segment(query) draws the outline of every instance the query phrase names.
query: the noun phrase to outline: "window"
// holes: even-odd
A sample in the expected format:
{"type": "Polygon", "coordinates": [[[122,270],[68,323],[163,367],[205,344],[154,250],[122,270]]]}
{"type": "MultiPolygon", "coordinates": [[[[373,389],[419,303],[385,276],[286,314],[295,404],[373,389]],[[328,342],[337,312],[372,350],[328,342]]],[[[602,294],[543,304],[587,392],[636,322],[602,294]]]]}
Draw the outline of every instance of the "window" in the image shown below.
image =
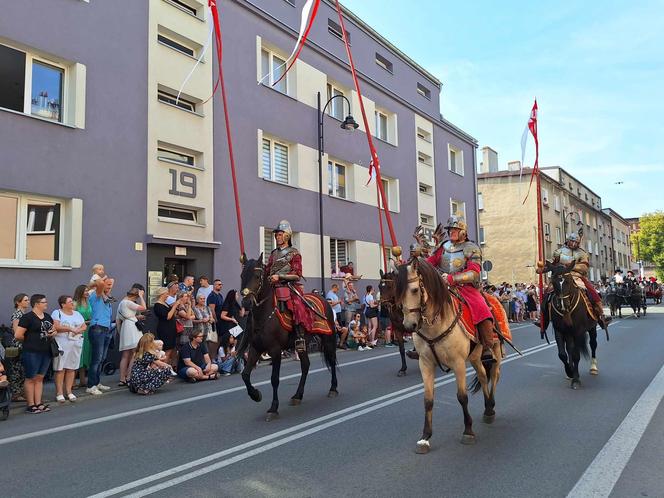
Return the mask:
{"type": "Polygon", "coordinates": [[[337,197],[345,199],[347,194],[346,189],[346,166],[332,161],[328,161],[328,194],[331,196],[337,197]]]}
{"type": "Polygon", "coordinates": [[[561,227],[556,227],[556,240],[557,244],[562,244],[562,234],[561,227]]]}
{"type": "Polygon", "coordinates": [[[544,236],[546,241],[549,242],[551,241],[550,226],[550,224],[548,223],[544,223],[544,236]]]}
{"type": "Polygon", "coordinates": [[[554,198],[554,207],[555,211],[560,212],[561,209],[560,204],[560,197],[557,195],[555,195],[554,198]]]}
{"type": "Polygon", "coordinates": [[[428,132],[418,127],[417,130],[417,137],[427,142],[431,143],[431,134],[428,132]]]}
{"type": "Polygon", "coordinates": [[[330,261],[333,273],[337,273],[336,268],[339,267],[344,266],[348,264],[348,241],[332,238],[330,240],[330,261]]]}
{"type": "Polygon", "coordinates": [[[269,255],[275,247],[274,234],[272,230],[265,228],[263,235],[263,246],[264,260],[267,261],[267,255],[269,255]]]}
{"type": "Polygon", "coordinates": [[[378,65],[387,71],[391,73],[393,73],[393,63],[379,53],[375,53],[375,61],[377,65],[378,65]]]}
{"type": "Polygon", "coordinates": [[[431,98],[431,90],[426,87],[420,83],[417,83],[417,92],[422,96],[430,100],[431,98]]]}
{"type": "MultiPolygon", "coordinates": [[[[343,32],[341,26],[335,22],[331,19],[328,19],[328,32],[337,38],[343,41],[343,32]]],[[[351,42],[350,33],[347,31],[345,32],[349,45],[351,42]]]]}
{"type": "Polygon", "coordinates": [[[196,156],[176,151],[168,148],[162,147],[158,147],[157,151],[158,153],[157,158],[160,160],[175,163],[180,165],[193,167],[197,166],[196,163],[196,156]]]}
{"type": "Polygon", "coordinates": [[[595,255],[598,256],[599,254],[599,246],[598,242],[595,242],[595,255]]]}
{"type": "Polygon", "coordinates": [[[478,210],[482,210],[484,209],[483,202],[483,196],[481,192],[478,192],[477,195],[477,204],[478,210]]]}
{"type": "Polygon", "coordinates": [[[64,76],[64,70],[38,61],[33,61],[32,68],[31,115],[53,120],[58,122],[62,122],[63,82],[64,76]]]}
{"type": "Polygon", "coordinates": [[[588,240],[587,243],[587,249],[589,254],[592,254],[593,247],[592,246],[592,241],[588,240]]]}
{"type": "Polygon", "coordinates": [[[376,138],[384,141],[388,141],[388,119],[387,115],[379,111],[375,111],[376,129],[376,138]]]}
{"type": "MultiPolygon", "coordinates": [[[[386,208],[390,210],[392,203],[391,204],[390,194],[390,180],[385,178],[381,176],[381,180],[383,191],[385,195],[386,201],[386,208]]],[[[381,200],[381,208],[382,206],[382,198],[381,200]]]]}
{"type": "Polygon", "coordinates": [[[428,166],[432,166],[432,157],[422,152],[418,152],[418,162],[424,164],[428,166]]]}
{"type": "Polygon", "coordinates": [[[485,231],[484,227],[480,226],[479,229],[479,241],[480,245],[484,245],[485,243],[485,231]]]}
{"type": "Polygon", "coordinates": [[[197,9],[188,3],[182,0],[165,0],[169,3],[183,11],[197,17],[198,15],[197,9]]]}
{"type": "Polygon", "coordinates": [[[196,103],[180,96],[179,100],[176,94],[172,94],[166,91],[162,90],[158,90],[158,100],[163,103],[175,106],[188,111],[192,112],[196,112],[196,103]]]}
{"type": "Polygon", "coordinates": [[[24,112],[25,72],[26,58],[26,54],[12,48],[0,44],[0,79],[3,83],[0,93],[0,107],[13,110],[19,112],[24,112]]]}
{"type": "Polygon", "coordinates": [[[429,185],[421,182],[419,182],[419,192],[424,194],[431,195],[433,194],[433,190],[432,186],[429,185]]]}
{"type": "Polygon", "coordinates": [[[433,216],[421,213],[420,216],[420,222],[422,225],[433,226],[434,224],[434,220],[433,216]]]}
{"type": "Polygon", "coordinates": [[[162,34],[158,34],[157,38],[159,42],[177,51],[189,56],[194,57],[195,53],[195,50],[189,47],[170,38],[169,38],[162,34]]]}
{"type": "Polygon", "coordinates": [[[261,49],[261,82],[265,85],[270,87],[282,93],[287,94],[288,90],[288,75],[282,79],[275,86],[274,83],[279,80],[286,70],[285,59],[266,49],[261,49]]]}
{"type": "Polygon", "coordinates": [[[544,188],[541,189],[542,193],[542,201],[543,205],[547,206],[549,205],[548,190],[544,188]]]}
{"type": "Polygon", "coordinates": [[[449,145],[449,170],[453,172],[462,176],[464,175],[463,152],[460,150],[449,145]]]}
{"type": "Polygon", "coordinates": [[[344,92],[332,84],[328,83],[327,86],[327,93],[328,101],[334,97],[341,96],[336,98],[330,102],[328,109],[328,114],[333,117],[341,121],[345,120],[344,109],[345,99],[343,98],[344,92]]]}
{"type": "Polygon", "coordinates": [[[0,219],[0,261],[4,263],[19,264],[62,264],[63,237],[64,233],[63,226],[63,201],[38,198],[26,195],[3,193],[0,197],[0,211],[2,215],[0,219]]]}
{"type": "Polygon", "coordinates": [[[264,138],[263,143],[262,171],[264,179],[270,180],[285,184],[289,184],[289,166],[288,162],[289,158],[288,154],[289,150],[287,145],[277,142],[273,140],[264,138]]]}
{"type": "Polygon", "coordinates": [[[594,282],[595,278],[594,273],[594,268],[592,267],[590,267],[589,270],[590,281],[593,282],[594,282]]]}
{"type": "Polygon", "coordinates": [[[460,217],[462,217],[465,221],[466,213],[465,206],[465,202],[457,200],[450,199],[450,215],[454,215],[460,217]]]}
{"type": "Polygon", "coordinates": [[[173,207],[159,204],[158,209],[158,216],[161,221],[174,221],[182,223],[198,224],[198,214],[197,210],[178,207],[173,207]]]}

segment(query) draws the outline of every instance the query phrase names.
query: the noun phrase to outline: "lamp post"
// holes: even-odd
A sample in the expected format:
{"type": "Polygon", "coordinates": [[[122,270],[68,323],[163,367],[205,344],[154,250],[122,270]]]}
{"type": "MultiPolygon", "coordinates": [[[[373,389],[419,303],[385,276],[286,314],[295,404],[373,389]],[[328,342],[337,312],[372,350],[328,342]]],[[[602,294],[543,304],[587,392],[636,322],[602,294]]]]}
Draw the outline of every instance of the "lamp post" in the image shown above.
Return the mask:
{"type": "Polygon", "coordinates": [[[318,155],[319,177],[319,222],[320,256],[321,284],[321,292],[324,297],[325,293],[325,270],[324,247],[324,233],[323,229],[324,225],[323,216],[323,186],[322,177],[323,171],[322,162],[322,158],[324,147],[324,118],[326,109],[334,99],[339,98],[343,99],[348,105],[349,113],[339,127],[345,130],[352,131],[358,128],[358,125],[350,114],[350,101],[342,94],[333,95],[325,104],[321,110],[321,93],[318,92],[317,97],[318,119],[318,155]]]}

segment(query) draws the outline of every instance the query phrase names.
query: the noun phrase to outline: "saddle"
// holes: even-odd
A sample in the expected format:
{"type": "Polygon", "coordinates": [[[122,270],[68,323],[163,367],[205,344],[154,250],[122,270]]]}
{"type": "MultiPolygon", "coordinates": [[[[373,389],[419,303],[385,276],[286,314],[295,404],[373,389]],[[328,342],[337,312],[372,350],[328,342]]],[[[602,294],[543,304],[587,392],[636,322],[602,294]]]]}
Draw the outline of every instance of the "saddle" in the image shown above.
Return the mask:
{"type": "MultiPolygon", "coordinates": [[[[469,306],[462,296],[451,290],[454,313],[458,313],[459,306],[462,306],[462,313],[459,321],[468,339],[475,343],[479,342],[477,329],[473,323],[469,306]]],[[[509,328],[507,316],[503,307],[499,300],[491,294],[480,292],[492,313],[494,320],[494,328],[498,328],[504,337],[511,341],[512,337],[511,332],[509,328]]],[[[500,337],[494,330],[494,341],[498,341],[500,337]]]]}
{"type": "MultiPolygon", "coordinates": [[[[330,327],[329,322],[307,307],[306,312],[310,315],[313,326],[311,330],[306,330],[306,333],[315,334],[331,335],[336,332],[330,327]]],[[[294,326],[293,313],[289,310],[280,311],[277,301],[280,300],[275,291],[273,299],[274,312],[279,320],[281,327],[289,333],[293,332],[294,326]]],[[[320,315],[325,316],[325,307],[326,301],[320,295],[308,293],[303,295],[307,302],[317,310],[320,315]]],[[[292,297],[292,299],[299,299],[299,297],[292,297]]]]}

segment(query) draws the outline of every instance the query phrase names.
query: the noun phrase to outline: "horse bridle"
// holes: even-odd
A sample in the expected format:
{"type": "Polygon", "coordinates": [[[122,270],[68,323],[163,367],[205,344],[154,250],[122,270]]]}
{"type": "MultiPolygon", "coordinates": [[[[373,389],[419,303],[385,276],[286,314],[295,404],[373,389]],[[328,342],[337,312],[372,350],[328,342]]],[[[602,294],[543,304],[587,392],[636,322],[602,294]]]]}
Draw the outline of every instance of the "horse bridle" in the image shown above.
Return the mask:
{"type": "MultiPolygon", "coordinates": [[[[558,315],[563,316],[567,314],[571,314],[578,306],[580,302],[581,296],[579,288],[579,292],[577,292],[575,301],[570,310],[566,310],[565,300],[570,299],[571,295],[570,294],[559,296],[554,296],[561,302],[562,309],[560,310],[556,307],[552,299],[550,306],[558,315]]],[[[570,273],[570,277],[572,280],[571,285],[575,286],[573,278],[570,273]]],[[[562,284],[561,287],[562,290],[562,284]]]]}
{"type": "Polygon", "coordinates": [[[253,269],[254,274],[258,276],[259,283],[258,288],[254,291],[247,288],[243,289],[243,297],[246,298],[251,298],[255,307],[257,307],[264,303],[267,297],[262,300],[259,303],[256,297],[260,295],[263,287],[264,275],[265,267],[262,265],[253,269]],[[244,291],[247,291],[246,294],[244,291]]]}

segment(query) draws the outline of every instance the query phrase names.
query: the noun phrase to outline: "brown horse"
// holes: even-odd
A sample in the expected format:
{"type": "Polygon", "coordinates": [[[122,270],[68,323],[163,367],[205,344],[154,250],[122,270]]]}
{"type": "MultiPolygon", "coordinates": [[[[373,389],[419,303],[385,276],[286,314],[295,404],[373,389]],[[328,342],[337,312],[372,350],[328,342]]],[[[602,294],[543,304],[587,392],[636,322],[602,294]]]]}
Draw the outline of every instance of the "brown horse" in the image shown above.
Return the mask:
{"type": "Polygon", "coordinates": [[[413,259],[409,264],[399,266],[396,293],[397,303],[402,305],[404,317],[403,323],[406,330],[415,332],[413,337],[419,356],[419,364],[424,386],[425,421],[422,435],[416,446],[416,453],[429,453],[432,433],[432,414],[434,403],[434,383],[436,370],[440,364],[446,365],[454,372],[457,388],[457,399],[463,409],[464,429],[461,441],[464,444],[474,444],[475,435],[472,429],[472,419],[468,410],[468,398],[466,384],[466,361],[470,362],[477,374],[477,382],[472,392],[477,392],[481,386],[484,396],[485,407],[483,421],[491,424],[495,418],[495,389],[500,376],[500,368],[502,356],[502,345],[498,342],[494,343],[493,350],[496,362],[481,362],[482,348],[469,338],[460,322],[460,304],[456,308],[447,284],[432,265],[423,259],[413,259]]]}
{"type": "MultiPolygon", "coordinates": [[[[238,357],[248,350],[248,358],[242,373],[242,378],[246,386],[248,394],[253,401],[260,402],[262,398],[261,392],[251,384],[251,373],[262,353],[266,352],[272,357],[272,368],[271,383],[273,390],[273,398],[271,406],[267,413],[266,420],[271,421],[279,416],[278,410],[279,406],[278,393],[281,358],[281,351],[294,347],[295,333],[284,329],[279,321],[273,299],[274,292],[267,276],[262,254],[255,260],[246,260],[241,274],[242,294],[243,298],[242,305],[248,312],[247,326],[242,338],[238,353],[238,357]]],[[[306,333],[305,340],[308,345],[314,335],[318,335],[320,339],[322,357],[331,374],[331,386],[327,396],[331,398],[337,396],[336,353],[336,334],[312,334],[306,333]]],[[[299,353],[301,368],[301,376],[296,392],[289,403],[294,406],[300,405],[310,365],[308,354],[305,347],[305,352],[299,353]]],[[[333,312],[327,301],[323,300],[326,319],[331,330],[335,330],[333,312]]]]}
{"type": "Polygon", "coordinates": [[[396,286],[397,272],[393,269],[386,273],[380,270],[381,279],[379,284],[380,298],[380,306],[388,309],[392,332],[398,344],[401,361],[401,368],[396,375],[400,377],[407,375],[407,368],[404,341],[404,336],[405,330],[403,324],[403,314],[400,306],[396,305],[396,286]]]}

